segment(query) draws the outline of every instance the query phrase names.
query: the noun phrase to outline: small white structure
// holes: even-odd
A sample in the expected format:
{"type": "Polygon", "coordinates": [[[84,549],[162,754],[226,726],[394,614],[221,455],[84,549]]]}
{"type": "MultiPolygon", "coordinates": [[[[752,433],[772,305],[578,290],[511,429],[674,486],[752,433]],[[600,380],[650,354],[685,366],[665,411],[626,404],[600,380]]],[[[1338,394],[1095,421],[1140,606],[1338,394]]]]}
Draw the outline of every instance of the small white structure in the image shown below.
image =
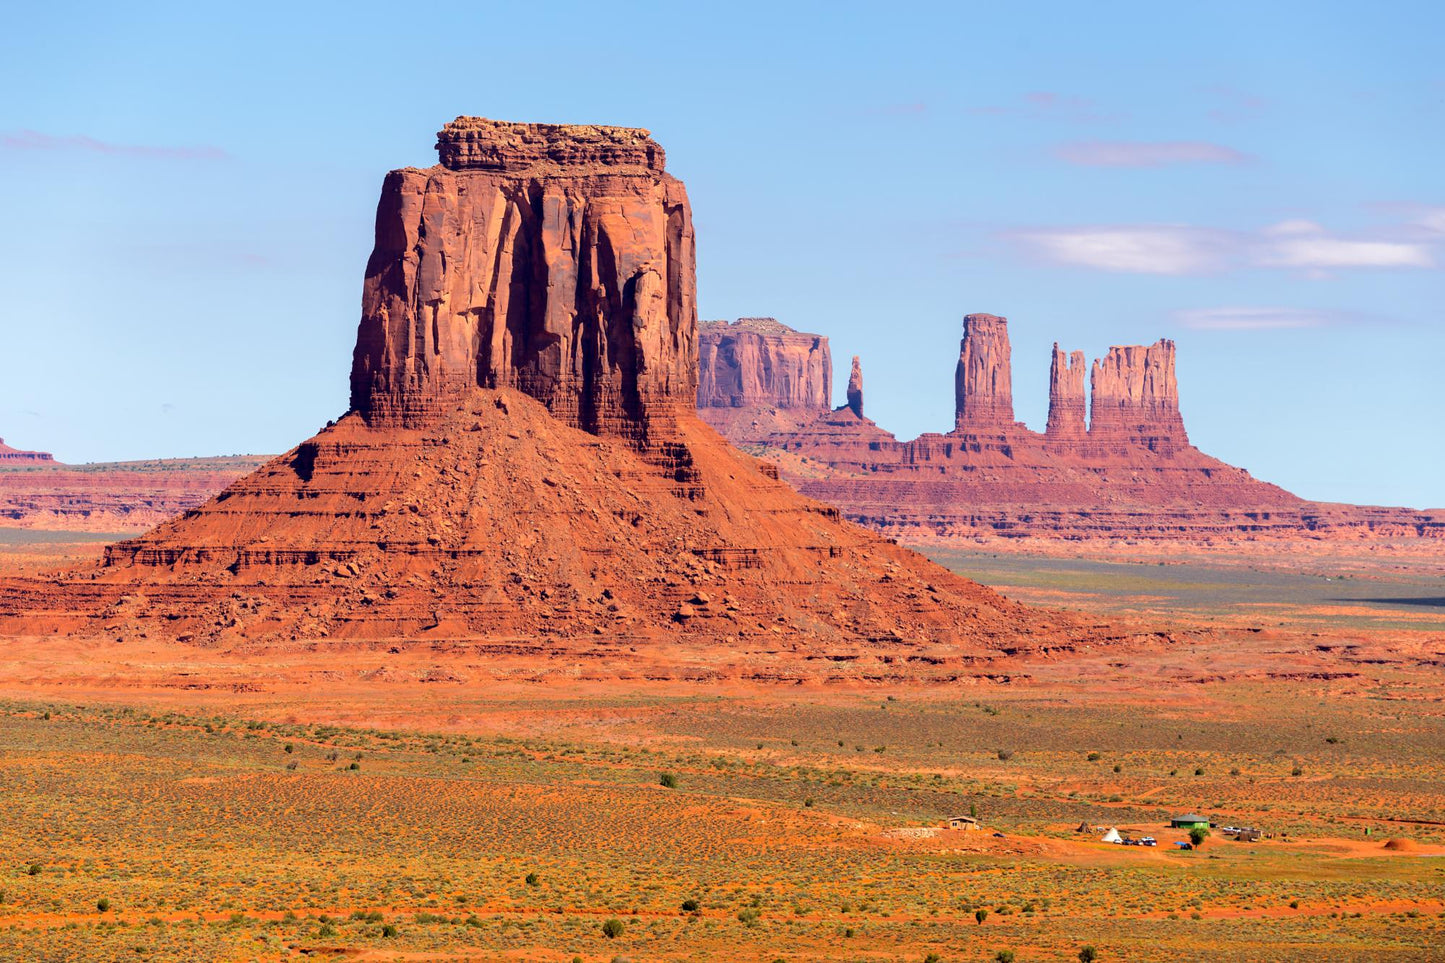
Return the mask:
{"type": "Polygon", "coordinates": [[[1111,827],[1102,838],[1102,842],[1118,844],[1122,844],[1123,840],[1117,829],[1111,827]]]}

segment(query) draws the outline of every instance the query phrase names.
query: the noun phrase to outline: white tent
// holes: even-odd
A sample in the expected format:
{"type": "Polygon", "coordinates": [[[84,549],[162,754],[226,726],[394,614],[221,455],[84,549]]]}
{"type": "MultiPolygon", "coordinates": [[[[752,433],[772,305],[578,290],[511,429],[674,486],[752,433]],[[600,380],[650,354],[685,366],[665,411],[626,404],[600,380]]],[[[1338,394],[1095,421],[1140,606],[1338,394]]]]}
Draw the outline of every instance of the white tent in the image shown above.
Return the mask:
{"type": "Polygon", "coordinates": [[[1115,828],[1110,828],[1103,837],[1101,841],[1108,843],[1122,843],[1122,838],[1117,829],[1115,828]]]}

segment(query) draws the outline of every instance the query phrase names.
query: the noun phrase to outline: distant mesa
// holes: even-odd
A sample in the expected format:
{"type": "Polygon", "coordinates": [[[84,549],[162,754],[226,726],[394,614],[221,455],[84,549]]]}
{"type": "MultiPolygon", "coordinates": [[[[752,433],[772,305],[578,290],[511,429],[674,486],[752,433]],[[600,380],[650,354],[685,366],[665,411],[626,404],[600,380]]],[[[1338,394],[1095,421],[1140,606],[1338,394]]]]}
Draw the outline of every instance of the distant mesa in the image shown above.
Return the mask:
{"type": "Polygon", "coordinates": [[[245,645],[253,653],[331,640],[348,645],[475,645],[490,658],[619,657],[665,677],[694,651],[689,678],[772,677],[864,659],[871,677],[885,678],[913,660],[951,678],[991,654],[1070,645],[1075,624],[1062,615],[1035,613],[840,518],[839,512],[778,482],[776,469],[730,447],[697,417],[700,399],[713,411],[778,410],[788,418],[835,415],[848,439],[871,426],[858,404],[831,413],[828,342],[758,319],[700,327],[696,320],[693,222],[686,192],[646,131],[607,127],[519,124],[463,117],[438,133],[439,166],[392,171],[383,182],[352,367],[350,411],[315,436],[226,488],[204,505],[139,537],[109,547],[103,566],[51,582],[15,580],[0,584],[0,630],[9,634],[98,633],[113,625],[201,645],[245,645]]]}
{"type": "Polygon", "coordinates": [[[965,316],[954,383],[954,430],[901,441],[862,415],[861,368],[855,359],[845,407],[829,409],[831,370],[814,377],[806,400],[771,386],[778,355],[805,344],[812,357],[828,358],[827,337],[792,330],[770,320],[766,335],[746,333],[748,339],[766,338],[767,351],[740,347],[745,325],[716,322],[707,328],[716,343],[700,358],[701,377],[756,386],[720,405],[714,396],[699,395],[702,417],[731,440],[777,459],[783,476],[804,493],[839,506],[845,516],[905,542],[924,542],[995,537],[1210,539],[1218,537],[1335,536],[1445,537],[1445,520],[1438,513],[1312,503],[1203,453],[1190,443],[1180,410],[1174,342],[1112,347],[1087,369],[1083,352],[1052,348],[1047,426],[1041,434],[1014,420],[1012,362],[1007,318],[975,312],[965,316]]]}
{"type": "Polygon", "coordinates": [[[19,450],[5,444],[4,439],[0,437],[0,467],[16,467],[58,464],[51,453],[46,452],[19,450]]]}

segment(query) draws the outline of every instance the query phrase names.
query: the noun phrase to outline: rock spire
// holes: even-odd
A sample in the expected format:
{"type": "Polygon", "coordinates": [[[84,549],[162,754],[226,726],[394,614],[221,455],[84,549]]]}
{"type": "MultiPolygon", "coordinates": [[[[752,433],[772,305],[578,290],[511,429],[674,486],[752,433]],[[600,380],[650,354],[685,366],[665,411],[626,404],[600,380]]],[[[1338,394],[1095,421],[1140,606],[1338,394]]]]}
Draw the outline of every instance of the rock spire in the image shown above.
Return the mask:
{"type": "Polygon", "coordinates": [[[860,418],[864,417],[863,402],[863,382],[861,368],[860,357],[855,355],[852,359],[852,364],[847,389],[847,406],[860,418]]]}
{"type": "Polygon", "coordinates": [[[959,431],[987,430],[1009,428],[1014,425],[1011,385],[1011,358],[1006,318],[981,313],[965,315],[963,325],[964,331],[955,375],[956,427],[959,431]]]}
{"type": "Polygon", "coordinates": [[[1048,414],[1045,434],[1049,440],[1082,439],[1086,432],[1086,406],[1084,382],[1086,365],[1084,353],[1078,350],[1066,355],[1055,341],[1053,348],[1050,375],[1050,392],[1048,414]]]}

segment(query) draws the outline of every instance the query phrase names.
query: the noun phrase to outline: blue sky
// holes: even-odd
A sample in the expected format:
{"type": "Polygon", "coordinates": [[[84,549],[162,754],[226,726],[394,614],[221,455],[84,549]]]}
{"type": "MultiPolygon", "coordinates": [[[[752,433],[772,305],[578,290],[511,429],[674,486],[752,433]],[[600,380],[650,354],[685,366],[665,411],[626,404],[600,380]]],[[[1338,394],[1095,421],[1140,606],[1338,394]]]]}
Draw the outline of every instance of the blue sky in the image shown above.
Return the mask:
{"type": "Polygon", "coordinates": [[[434,163],[434,132],[455,115],[648,126],[668,151],[669,168],[688,183],[697,225],[702,317],[770,316],[832,338],[836,358],[862,354],[869,414],[902,437],[949,428],[960,317],[976,310],[1010,317],[1018,417],[1042,427],[1051,343],[1099,357],[1111,344],[1176,339],[1185,423],[1201,448],[1310,498],[1445,507],[1445,427],[1441,427],[1445,314],[1445,6],[1429,2],[1140,4],[486,4],[49,4],[10,9],[0,51],[0,201],[8,229],[0,238],[4,378],[0,382],[0,436],[75,461],[285,450],[342,411],[376,196],[385,170],[434,163]]]}

